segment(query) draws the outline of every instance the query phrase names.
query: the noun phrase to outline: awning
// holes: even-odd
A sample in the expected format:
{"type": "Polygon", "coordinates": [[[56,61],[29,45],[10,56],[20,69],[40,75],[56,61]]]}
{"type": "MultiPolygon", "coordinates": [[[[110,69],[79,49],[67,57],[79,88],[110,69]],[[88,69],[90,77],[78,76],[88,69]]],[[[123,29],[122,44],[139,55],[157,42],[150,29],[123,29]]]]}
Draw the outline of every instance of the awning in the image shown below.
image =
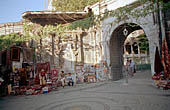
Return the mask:
{"type": "Polygon", "coordinates": [[[48,11],[26,11],[28,12],[24,12],[22,15],[23,18],[32,22],[35,23],[42,25],[50,24],[52,25],[59,24],[63,24],[70,23],[74,21],[82,19],[86,17],[87,17],[88,13],[86,12],[64,12],[48,11]]]}

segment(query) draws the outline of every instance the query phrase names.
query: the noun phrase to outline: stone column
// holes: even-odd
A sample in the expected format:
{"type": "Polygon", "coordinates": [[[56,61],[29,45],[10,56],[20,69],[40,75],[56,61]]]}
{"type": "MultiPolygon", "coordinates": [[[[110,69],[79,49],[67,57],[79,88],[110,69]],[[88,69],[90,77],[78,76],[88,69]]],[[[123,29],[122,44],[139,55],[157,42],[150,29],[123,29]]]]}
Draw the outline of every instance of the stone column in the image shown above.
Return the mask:
{"type": "Polygon", "coordinates": [[[84,43],[83,41],[84,33],[86,32],[83,32],[80,36],[80,46],[81,50],[80,48],[81,52],[81,63],[84,64],[84,45],[83,47],[84,43]]]}
{"type": "Polygon", "coordinates": [[[40,62],[42,62],[42,38],[40,38],[40,62]]]}
{"type": "Polygon", "coordinates": [[[107,59],[109,51],[108,48],[109,50],[109,48],[107,44],[108,44],[107,41],[101,41],[102,51],[102,60],[103,60],[107,61],[108,57],[107,59]]]}
{"type": "Polygon", "coordinates": [[[51,63],[53,67],[54,65],[54,55],[55,57],[54,53],[55,49],[54,48],[54,40],[55,36],[54,32],[51,36],[52,42],[52,59],[51,63]]]}
{"type": "Polygon", "coordinates": [[[138,49],[138,57],[140,60],[139,64],[140,63],[141,65],[141,54],[139,44],[137,41],[138,49]]]}
{"type": "Polygon", "coordinates": [[[156,31],[151,31],[149,35],[149,40],[148,38],[149,42],[149,48],[150,60],[151,66],[152,76],[154,73],[154,66],[155,58],[155,54],[156,46],[158,46],[159,48],[158,35],[158,34],[154,32],[156,31]]]}
{"type": "Polygon", "coordinates": [[[131,53],[133,61],[134,61],[134,52],[133,47],[133,43],[131,43],[131,53]]]}

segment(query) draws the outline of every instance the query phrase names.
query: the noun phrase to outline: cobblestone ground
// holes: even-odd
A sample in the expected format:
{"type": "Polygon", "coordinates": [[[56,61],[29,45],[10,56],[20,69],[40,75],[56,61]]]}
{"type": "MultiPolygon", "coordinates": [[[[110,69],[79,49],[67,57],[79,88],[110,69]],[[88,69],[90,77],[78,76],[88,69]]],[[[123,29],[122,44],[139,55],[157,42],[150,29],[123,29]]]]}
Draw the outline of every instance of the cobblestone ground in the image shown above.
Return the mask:
{"type": "Polygon", "coordinates": [[[125,85],[125,79],[113,82],[112,81],[96,83],[75,85],[74,87],[59,88],[59,91],[51,92],[52,93],[30,96],[12,96],[4,97],[0,99],[0,110],[170,110],[170,90],[165,90],[157,89],[153,84],[151,77],[150,71],[145,71],[143,72],[137,72],[134,77],[130,78],[129,79],[129,83],[125,85]]]}

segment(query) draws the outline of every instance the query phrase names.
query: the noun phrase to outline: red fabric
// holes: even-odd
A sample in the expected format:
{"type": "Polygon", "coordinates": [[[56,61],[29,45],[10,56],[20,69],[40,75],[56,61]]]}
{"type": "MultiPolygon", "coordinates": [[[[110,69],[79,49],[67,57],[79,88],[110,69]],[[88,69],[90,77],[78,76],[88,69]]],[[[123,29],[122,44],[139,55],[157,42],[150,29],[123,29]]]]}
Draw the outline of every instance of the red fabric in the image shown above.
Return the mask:
{"type": "Polygon", "coordinates": [[[37,74],[34,80],[34,84],[40,84],[40,80],[38,75],[37,74]]]}
{"type": "Polygon", "coordinates": [[[45,72],[41,72],[41,76],[45,76],[46,73],[45,72]]]}
{"type": "Polygon", "coordinates": [[[58,75],[58,70],[56,69],[52,69],[52,75],[53,77],[57,77],[58,75]]]}
{"type": "Polygon", "coordinates": [[[162,70],[163,72],[163,67],[161,61],[158,49],[158,47],[156,47],[155,56],[154,69],[155,73],[157,74],[161,72],[162,70]]]}
{"type": "MultiPolygon", "coordinates": [[[[11,52],[10,50],[11,54],[10,52],[11,61],[20,61],[20,51],[21,49],[17,47],[11,47],[11,52]]],[[[8,57],[8,54],[7,55],[8,57]]]]}
{"type": "Polygon", "coordinates": [[[50,63],[48,62],[44,63],[38,63],[36,64],[37,72],[38,73],[40,73],[42,69],[43,69],[45,73],[46,73],[50,72],[50,63]]]}
{"type": "Polygon", "coordinates": [[[166,36],[163,41],[162,50],[162,62],[164,70],[164,74],[165,78],[168,78],[170,73],[170,56],[168,50],[169,50],[168,47],[166,39],[166,36]]]}
{"type": "Polygon", "coordinates": [[[23,48],[23,61],[26,62],[33,62],[33,56],[32,58],[33,54],[33,50],[29,48],[23,48]]]}

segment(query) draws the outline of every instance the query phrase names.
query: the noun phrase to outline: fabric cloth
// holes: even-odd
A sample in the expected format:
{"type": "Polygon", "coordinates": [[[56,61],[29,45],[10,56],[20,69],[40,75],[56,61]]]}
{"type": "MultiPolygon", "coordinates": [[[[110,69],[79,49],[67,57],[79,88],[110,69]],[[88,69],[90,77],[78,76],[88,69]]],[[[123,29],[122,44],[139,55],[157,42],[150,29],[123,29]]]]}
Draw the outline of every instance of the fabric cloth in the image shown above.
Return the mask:
{"type": "Polygon", "coordinates": [[[158,47],[156,47],[155,56],[154,69],[155,73],[161,73],[159,72],[163,71],[163,66],[161,62],[160,55],[159,54],[158,47]]]}
{"type": "Polygon", "coordinates": [[[29,48],[23,48],[23,61],[26,62],[33,62],[33,50],[29,48]]]}
{"type": "Polygon", "coordinates": [[[43,68],[44,72],[48,73],[49,71],[50,73],[50,63],[48,62],[44,63],[38,63],[36,64],[37,72],[38,73],[40,73],[43,68]]]}
{"type": "Polygon", "coordinates": [[[44,72],[39,73],[42,75],[40,76],[45,76],[46,73],[44,72]]]}
{"type": "Polygon", "coordinates": [[[169,49],[167,44],[166,37],[165,37],[163,41],[162,50],[162,61],[164,72],[164,77],[165,79],[169,79],[170,77],[170,58],[169,49]]]}
{"type": "MultiPolygon", "coordinates": [[[[18,47],[11,47],[11,55],[7,53],[7,60],[9,60],[10,61],[10,56],[11,56],[11,61],[20,61],[20,51],[22,50],[19,48],[18,47]],[[9,56],[8,56],[9,55],[9,56]],[[9,59],[8,59],[9,58],[9,59]]],[[[8,51],[7,51],[8,52],[8,51]]]]}

